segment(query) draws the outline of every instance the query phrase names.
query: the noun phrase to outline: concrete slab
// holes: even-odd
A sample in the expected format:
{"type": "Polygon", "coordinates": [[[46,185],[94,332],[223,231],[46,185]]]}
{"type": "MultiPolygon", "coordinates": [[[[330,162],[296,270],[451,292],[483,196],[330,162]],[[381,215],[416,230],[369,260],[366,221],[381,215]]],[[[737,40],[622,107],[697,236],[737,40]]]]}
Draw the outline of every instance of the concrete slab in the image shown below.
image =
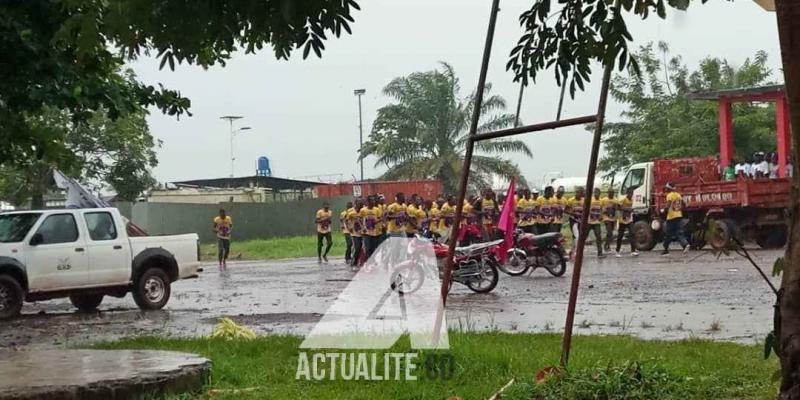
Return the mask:
{"type": "Polygon", "coordinates": [[[179,393],[200,390],[208,380],[211,364],[209,360],[192,354],[165,351],[117,350],[40,350],[26,351],[0,350],[0,400],[31,400],[35,399],[62,400],[111,400],[141,398],[145,396],[157,397],[166,393],[179,393]]]}

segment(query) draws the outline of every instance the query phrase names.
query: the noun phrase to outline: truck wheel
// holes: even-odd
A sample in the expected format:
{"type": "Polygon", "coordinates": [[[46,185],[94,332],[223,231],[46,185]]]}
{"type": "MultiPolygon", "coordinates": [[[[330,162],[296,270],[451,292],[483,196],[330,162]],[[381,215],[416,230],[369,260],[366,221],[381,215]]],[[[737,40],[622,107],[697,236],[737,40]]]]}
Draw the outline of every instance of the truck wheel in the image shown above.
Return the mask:
{"type": "Polygon", "coordinates": [[[91,312],[95,311],[102,301],[104,297],[103,295],[83,294],[75,294],[69,296],[71,302],[79,311],[84,312],[91,312]]]}
{"type": "Polygon", "coordinates": [[[787,228],[784,224],[775,226],[761,227],[758,231],[756,237],[756,242],[761,248],[768,249],[775,249],[784,247],[786,243],[788,234],[787,233],[787,228]]]}
{"type": "Polygon", "coordinates": [[[143,310],[157,310],[163,308],[167,303],[170,297],[171,292],[170,279],[164,270],[159,268],[147,268],[134,282],[134,286],[132,292],[134,300],[138,307],[143,310]]]}
{"type": "Polygon", "coordinates": [[[711,247],[715,250],[720,250],[726,248],[733,238],[740,238],[738,225],[732,219],[721,219],[710,221],[709,224],[716,224],[716,229],[711,229],[716,232],[707,232],[706,238],[711,247]]]}
{"type": "Polygon", "coordinates": [[[24,291],[18,281],[14,278],[8,275],[0,275],[0,320],[6,320],[11,319],[19,315],[24,299],[24,291]]]}
{"type": "Polygon", "coordinates": [[[631,228],[632,235],[630,240],[634,241],[636,249],[644,251],[650,251],[656,246],[656,234],[649,223],[645,221],[636,221],[631,228]]]}

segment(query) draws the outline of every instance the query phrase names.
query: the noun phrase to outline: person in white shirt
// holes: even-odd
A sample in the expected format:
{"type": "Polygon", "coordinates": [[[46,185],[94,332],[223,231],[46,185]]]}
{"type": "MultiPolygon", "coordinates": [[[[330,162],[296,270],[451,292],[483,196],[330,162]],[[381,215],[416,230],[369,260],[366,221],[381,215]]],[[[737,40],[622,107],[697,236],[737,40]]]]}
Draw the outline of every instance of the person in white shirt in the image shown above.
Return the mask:
{"type": "Polygon", "coordinates": [[[769,154],[769,177],[772,179],[778,178],[778,168],[779,170],[778,162],[778,158],[777,153],[773,152],[769,154]]]}
{"type": "Polygon", "coordinates": [[[768,161],[767,161],[763,152],[759,152],[755,154],[754,172],[754,178],[768,178],[770,174],[770,170],[768,161]]]}
{"type": "Polygon", "coordinates": [[[746,172],[745,163],[740,160],[735,162],[735,174],[737,178],[740,177],[746,177],[746,172]]]}
{"type": "Polygon", "coordinates": [[[748,157],[745,162],[744,167],[744,171],[746,179],[747,178],[752,178],[754,173],[753,168],[752,157],[748,157]]]}

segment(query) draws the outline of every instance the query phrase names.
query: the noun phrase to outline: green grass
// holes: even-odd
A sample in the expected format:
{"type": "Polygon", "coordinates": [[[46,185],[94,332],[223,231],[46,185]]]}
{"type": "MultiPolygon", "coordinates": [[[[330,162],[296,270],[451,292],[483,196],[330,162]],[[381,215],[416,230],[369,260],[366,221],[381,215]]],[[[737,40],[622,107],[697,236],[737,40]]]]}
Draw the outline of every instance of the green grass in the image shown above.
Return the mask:
{"type": "MultiPolygon", "coordinates": [[[[311,257],[317,257],[317,235],[267,239],[263,240],[232,241],[230,259],[253,260],[276,259],[311,257]]],[[[329,256],[343,256],[345,251],[345,239],[341,233],[333,232],[333,244],[329,256]]],[[[201,246],[201,260],[206,261],[217,261],[217,244],[205,244],[201,246]]]]}
{"type": "MultiPolygon", "coordinates": [[[[775,398],[778,386],[769,379],[778,366],[775,359],[763,360],[761,347],[696,340],[670,342],[644,341],[626,336],[578,336],[574,338],[570,373],[564,379],[534,386],[533,378],[539,368],[558,364],[561,336],[556,334],[450,333],[450,353],[456,363],[454,375],[450,380],[427,379],[422,372],[418,381],[317,381],[295,380],[301,338],[290,336],[265,336],[250,342],[229,342],[218,339],[184,339],[138,338],[96,346],[111,349],[156,349],[194,352],[213,360],[212,378],[205,393],[196,398],[231,399],[445,399],[455,395],[465,399],[486,399],[512,378],[517,379],[503,398],[512,400],[535,399],[770,399],[775,398]]],[[[409,352],[409,341],[404,336],[391,352],[409,352]]]]}

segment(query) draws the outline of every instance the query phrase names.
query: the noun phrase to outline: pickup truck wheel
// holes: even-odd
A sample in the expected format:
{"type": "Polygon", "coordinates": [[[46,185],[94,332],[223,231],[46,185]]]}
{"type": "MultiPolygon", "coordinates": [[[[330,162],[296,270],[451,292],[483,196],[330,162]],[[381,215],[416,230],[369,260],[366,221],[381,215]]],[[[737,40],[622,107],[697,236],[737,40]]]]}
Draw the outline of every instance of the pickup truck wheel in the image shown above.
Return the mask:
{"type": "Polygon", "coordinates": [[[24,299],[24,292],[18,281],[14,278],[8,275],[0,275],[0,320],[7,320],[16,317],[20,312],[24,299]]]}
{"type": "Polygon", "coordinates": [[[71,302],[79,311],[84,312],[94,312],[101,303],[104,297],[103,295],[81,294],[76,294],[69,297],[71,302]]]}
{"type": "Polygon", "coordinates": [[[646,221],[636,221],[631,228],[631,236],[630,240],[634,241],[636,249],[644,251],[650,251],[656,246],[656,232],[652,229],[651,224],[646,221]]]}
{"type": "Polygon", "coordinates": [[[756,234],[756,242],[761,248],[768,249],[776,249],[784,247],[786,243],[788,234],[787,233],[787,227],[784,225],[780,225],[776,226],[768,226],[759,228],[756,234]]]}
{"type": "Polygon", "coordinates": [[[135,302],[140,309],[145,310],[158,310],[164,307],[167,303],[170,297],[171,291],[170,280],[167,274],[163,269],[157,268],[148,268],[134,281],[134,285],[132,293],[135,302]]]}

